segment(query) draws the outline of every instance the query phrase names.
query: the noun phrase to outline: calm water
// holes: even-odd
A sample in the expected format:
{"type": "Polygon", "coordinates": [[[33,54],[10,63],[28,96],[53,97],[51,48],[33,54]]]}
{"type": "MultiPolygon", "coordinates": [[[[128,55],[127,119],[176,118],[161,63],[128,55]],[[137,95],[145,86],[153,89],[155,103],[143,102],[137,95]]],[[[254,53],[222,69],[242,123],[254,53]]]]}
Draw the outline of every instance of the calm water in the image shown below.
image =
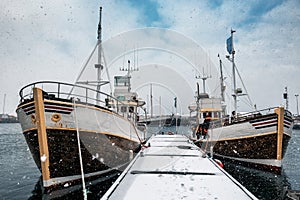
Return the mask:
{"type": "MultiPolygon", "coordinates": [[[[21,128],[19,124],[0,124],[0,181],[1,185],[0,190],[0,199],[53,199],[57,194],[58,196],[64,193],[68,194],[58,199],[82,199],[81,191],[59,191],[50,195],[42,195],[39,185],[40,173],[33,160],[24,138],[21,132],[21,128]]],[[[289,189],[296,190],[300,190],[300,130],[295,130],[289,144],[288,150],[283,162],[283,175],[276,175],[269,173],[238,166],[234,166],[229,163],[225,163],[226,169],[229,172],[248,189],[260,199],[285,199],[285,191],[289,189]]],[[[88,199],[99,199],[103,193],[107,190],[111,182],[109,182],[106,186],[102,187],[99,185],[89,187],[88,199]]]]}
{"type": "Polygon", "coordinates": [[[262,199],[288,199],[285,193],[289,190],[300,190],[300,134],[300,130],[293,130],[293,134],[291,139],[289,143],[288,149],[284,158],[283,163],[283,170],[281,175],[276,175],[272,173],[267,172],[263,172],[259,170],[252,169],[245,167],[233,165],[230,163],[225,163],[225,169],[235,178],[254,194],[257,198],[262,199]]]}

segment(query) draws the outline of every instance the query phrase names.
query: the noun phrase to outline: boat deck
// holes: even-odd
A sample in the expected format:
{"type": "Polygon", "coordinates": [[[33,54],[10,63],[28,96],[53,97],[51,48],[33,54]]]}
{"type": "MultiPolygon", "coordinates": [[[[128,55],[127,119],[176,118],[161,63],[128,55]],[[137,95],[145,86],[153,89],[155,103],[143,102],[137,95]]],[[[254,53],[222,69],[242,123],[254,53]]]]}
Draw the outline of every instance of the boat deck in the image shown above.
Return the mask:
{"type": "Polygon", "coordinates": [[[205,156],[203,152],[185,136],[181,135],[156,135],[151,137],[147,143],[148,147],[141,150],[122,174],[105,194],[101,199],[131,199],[196,199],[258,199],[220,167],[212,159],[205,156]]]}

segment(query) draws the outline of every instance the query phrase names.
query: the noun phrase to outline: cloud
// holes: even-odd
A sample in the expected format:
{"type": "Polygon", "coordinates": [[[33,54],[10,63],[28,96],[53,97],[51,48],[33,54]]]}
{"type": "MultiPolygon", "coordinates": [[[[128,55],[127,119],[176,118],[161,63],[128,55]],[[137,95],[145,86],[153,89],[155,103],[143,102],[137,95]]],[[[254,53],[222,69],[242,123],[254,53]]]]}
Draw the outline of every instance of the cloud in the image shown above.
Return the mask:
{"type": "MultiPolygon", "coordinates": [[[[204,49],[214,63],[216,69],[218,69],[218,61],[217,54],[220,54],[225,65],[225,71],[231,72],[231,64],[225,60],[226,51],[224,42],[229,36],[231,27],[236,30],[235,36],[236,62],[253,101],[261,108],[283,104],[282,95],[285,86],[288,86],[290,97],[290,108],[294,113],[296,107],[292,99],[295,93],[299,93],[300,87],[298,83],[299,77],[299,51],[300,3],[296,0],[264,2],[263,7],[260,1],[197,1],[149,0],[143,5],[134,1],[111,1],[105,0],[100,2],[103,7],[103,41],[130,30],[152,26],[173,30],[191,39],[204,49]]],[[[7,93],[6,112],[13,113],[18,102],[17,92],[21,87],[31,82],[39,80],[60,80],[68,82],[74,81],[82,66],[96,42],[99,6],[97,2],[73,0],[61,1],[41,1],[10,0],[5,2],[0,2],[1,11],[0,16],[0,50],[1,68],[0,83],[1,87],[0,97],[7,93]]],[[[227,83],[230,84],[230,74],[227,74],[227,83]]],[[[213,83],[211,87],[217,87],[217,83],[213,83]]],[[[124,45],[119,48],[124,52],[124,45]]],[[[231,93],[229,84],[227,91],[231,93]]],[[[197,62],[195,58],[190,59],[197,62]]]]}
{"type": "MultiPolygon", "coordinates": [[[[175,4],[164,0],[161,12],[168,18],[172,18],[172,24],[170,28],[178,31],[192,38],[205,48],[217,67],[218,65],[216,56],[219,52],[229,73],[232,65],[224,58],[227,53],[225,49],[225,40],[229,37],[231,28],[236,30],[234,38],[236,52],[236,64],[239,68],[250,95],[259,108],[281,105],[285,103],[282,98],[282,94],[286,85],[289,89],[290,99],[300,90],[297,83],[298,76],[292,74],[299,74],[299,57],[296,52],[299,52],[299,5],[297,1],[292,0],[288,1],[274,1],[270,2],[266,5],[262,6],[260,1],[214,1],[213,5],[197,1],[181,2],[175,4]]],[[[290,101],[290,109],[295,112],[295,104],[290,101]]],[[[230,93],[231,88],[230,84],[226,89],[230,93]]],[[[239,109],[249,109],[244,106],[239,109]]],[[[226,80],[228,84],[232,81],[226,80]]],[[[227,73],[227,77],[232,76],[227,73]]]]}

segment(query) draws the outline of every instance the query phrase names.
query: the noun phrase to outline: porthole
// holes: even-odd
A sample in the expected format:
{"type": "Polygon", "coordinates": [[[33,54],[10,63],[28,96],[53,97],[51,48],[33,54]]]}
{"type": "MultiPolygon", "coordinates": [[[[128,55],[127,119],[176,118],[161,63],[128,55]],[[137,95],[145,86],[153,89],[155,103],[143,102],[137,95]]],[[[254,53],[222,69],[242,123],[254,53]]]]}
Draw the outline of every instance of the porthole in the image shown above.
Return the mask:
{"type": "Polygon", "coordinates": [[[53,122],[57,122],[61,120],[61,115],[57,113],[54,113],[51,118],[51,119],[53,122]]]}

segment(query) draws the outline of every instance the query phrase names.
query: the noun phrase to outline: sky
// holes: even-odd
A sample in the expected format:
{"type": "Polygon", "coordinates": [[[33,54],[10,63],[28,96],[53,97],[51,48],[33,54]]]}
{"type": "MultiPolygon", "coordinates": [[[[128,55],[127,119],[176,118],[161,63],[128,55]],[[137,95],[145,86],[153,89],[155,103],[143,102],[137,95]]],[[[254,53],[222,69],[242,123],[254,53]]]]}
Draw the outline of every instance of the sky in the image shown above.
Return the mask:
{"type": "MultiPolygon", "coordinates": [[[[157,105],[158,99],[169,104],[166,112],[175,112],[172,107],[173,97],[178,96],[181,112],[185,114],[187,105],[192,102],[197,81],[202,86],[202,81],[194,76],[208,76],[207,91],[213,95],[217,95],[219,60],[217,56],[220,53],[226,78],[227,101],[232,102],[230,95],[232,89],[231,62],[226,59],[226,40],[230,35],[231,28],[235,30],[234,36],[235,62],[252,102],[260,109],[276,106],[286,105],[282,94],[287,86],[289,110],[295,114],[297,111],[295,94],[300,94],[300,55],[300,0],[275,0],[271,1],[255,0],[246,1],[216,0],[203,1],[193,0],[188,1],[178,0],[109,0],[99,1],[67,0],[63,1],[59,0],[46,1],[42,0],[7,0],[0,2],[0,59],[1,63],[0,84],[0,113],[4,112],[14,115],[19,101],[19,90],[24,86],[35,81],[48,80],[60,81],[73,83],[78,75],[97,41],[97,30],[99,19],[99,7],[103,6],[102,19],[102,31],[103,49],[108,63],[111,67],[111,77],[118,73],[119,67],[125,67],[127,58],[131,60],[134,65],[138,65],[140,71],[132,73],[134,84],[133,88],[149,103],[149,88],[152,83],[157,105]],[[6,93],[5,109],[3,99],[6,93]]],[[[239,111],[246,111],[247,107],[242,105],[244,100],[240,99],[239,111]]],[[[242,87],[239,81],[237,87],[242,87]]]]}

